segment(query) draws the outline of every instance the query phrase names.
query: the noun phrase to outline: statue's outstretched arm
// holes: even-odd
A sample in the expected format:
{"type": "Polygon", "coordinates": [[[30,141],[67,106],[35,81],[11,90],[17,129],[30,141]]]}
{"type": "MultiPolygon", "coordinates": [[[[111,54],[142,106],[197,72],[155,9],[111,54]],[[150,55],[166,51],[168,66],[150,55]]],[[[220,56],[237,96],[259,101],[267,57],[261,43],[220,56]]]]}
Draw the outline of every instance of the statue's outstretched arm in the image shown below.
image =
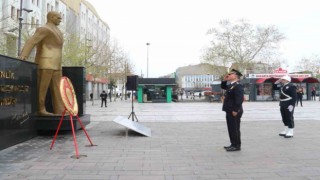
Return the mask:
{"type": "Polygon", "coordinates": [[[22,60],[26,60],[29,56],[33,48],[47,36],[48,32],[48,30],[46,28],[42,27],[38,28],[34,34],[31,38],[27,40],[18,58],[22,60]]]}

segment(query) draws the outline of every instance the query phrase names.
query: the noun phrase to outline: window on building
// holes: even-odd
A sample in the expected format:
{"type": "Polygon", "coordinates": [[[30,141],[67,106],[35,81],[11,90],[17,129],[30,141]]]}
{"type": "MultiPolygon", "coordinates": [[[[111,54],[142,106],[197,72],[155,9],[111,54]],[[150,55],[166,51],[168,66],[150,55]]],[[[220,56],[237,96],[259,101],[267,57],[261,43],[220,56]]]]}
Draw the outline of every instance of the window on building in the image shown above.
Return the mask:
{"type": "Polygon", "coordinates": [[[15,15],[16,11],[15,7],[11,6],[11,19],[15,20],[16,16],[16,13],[15,15]]]}
{"type": "Polygon", "coordinates": [[[57,0],[55,3],[56,11],[59,11],[59,2],[57,0]]]}
{"type": "Polygon", "coordinates": [[[50,10],[49,7],[50,9],[50,4],[48,2],[47,4],[47,12],[51,11],[50,10]]]}
{"type": "Polygon", "coordinates": [[[18,8],[17,10],[16,13],[17,11],[16,18],[15,20],[18,20],[19,18],[20,10],[18,8]]]}

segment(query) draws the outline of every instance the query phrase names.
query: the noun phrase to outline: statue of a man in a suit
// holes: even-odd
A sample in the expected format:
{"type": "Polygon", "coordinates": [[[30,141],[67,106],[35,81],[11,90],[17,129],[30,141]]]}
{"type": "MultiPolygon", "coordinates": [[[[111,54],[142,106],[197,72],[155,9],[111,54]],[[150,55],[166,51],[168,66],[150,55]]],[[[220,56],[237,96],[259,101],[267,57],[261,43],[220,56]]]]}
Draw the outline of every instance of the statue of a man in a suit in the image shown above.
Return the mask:
{"type": "Polygon", "coordinates": [[[37,28],[33,36],[28,40],[26,42],[18,58],[26,60],[30,54],[33,48],[36,47],[36,53],[35,62],[38,66],[37,74],[38,80],[37,84],[38,90],[38,115],[51,116],[49,115],[60,114],[64,111],[64,106],[61,98],[60,91],[60,80],[62,76],[62,68],[61,63],[62,59],[63,35],[57,26],[59,25],[62,19],[60,13],[52,11],[47,13],[47,23],[42,27],[37,28]],[[45,105],[45,100],[47,92],[49,87],[51,92],[53,107],[54,114],[47,112],[45,105]]]}

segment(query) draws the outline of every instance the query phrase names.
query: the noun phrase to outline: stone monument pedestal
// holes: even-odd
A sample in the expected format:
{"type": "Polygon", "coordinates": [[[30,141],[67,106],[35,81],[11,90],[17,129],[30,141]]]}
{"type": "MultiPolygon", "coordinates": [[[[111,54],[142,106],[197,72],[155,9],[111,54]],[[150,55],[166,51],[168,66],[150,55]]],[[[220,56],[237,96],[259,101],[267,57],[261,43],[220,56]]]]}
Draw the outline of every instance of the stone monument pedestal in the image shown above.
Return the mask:
{"type": "MultiPolygon", "coordinates": [[[[86,112],[86,99],[85,82],[86,84],[85,77],[85,68],[83,67],[63,67],[62,70],[62,74],[70,79],[74,88],[77,100],[79,110],[78,115],[82,122],[84,126],[85,126],[90,123],[90,114],[85,114],[86,112]]],[[[40,116],[34,115],[33,118],[35,122],[37,131],[44,131],[49,130],[47,131],[55,130],[57,129],[61,116],[40,116]]],[[[65,116],[62,124],[60,130],[72,130],[71,127],[70,118],[68,114],[67,116],[65,116]]],[[[49,112],[53,112],[53,110],[51,98],[49,91],[48,92],[46,99],[46,107],[48,111],[49,112]]],[[[81,127],[75,116],[74,115],[73,121],[75,130],[77,130],[81,129],[81,127]]]]}
{"type": "MultiPolygon", "coordinates": [[[[31,118],[35,121],[36,127],[36,129],[39,131],[47,131],[45,130],[51,131],[55,131],[57,128],[61,118],[61,116],[35,116],[31,118]]],[[[70,117],[71,116],[67,115],[63,117],[65,118],[64,119],[60,128],[60,130],[72,130],[71,128],[70,117]]],[[[81,120],[83,125],[85,126],[89,124],[90,122],[90,114],[87,114],[83,115],[78,115],[81,120]]],[[[81,129],[81,126],[76,117],[77,116],[73,116],[73,119],[74,129],[77,130],[81,129]]]]}
{"type": "Polygon", "coordinates": [[[23,61],[10,57],[0,55],[0,126],[0,150],[4,149],[27,140],[32,138],[36,136],[37,132],[35,128],[35,123],[29,115],[35,113],[36,107],[36,81],[37,83],[36,68],[37,68],[36,64],[25,61],[23,61]]]}

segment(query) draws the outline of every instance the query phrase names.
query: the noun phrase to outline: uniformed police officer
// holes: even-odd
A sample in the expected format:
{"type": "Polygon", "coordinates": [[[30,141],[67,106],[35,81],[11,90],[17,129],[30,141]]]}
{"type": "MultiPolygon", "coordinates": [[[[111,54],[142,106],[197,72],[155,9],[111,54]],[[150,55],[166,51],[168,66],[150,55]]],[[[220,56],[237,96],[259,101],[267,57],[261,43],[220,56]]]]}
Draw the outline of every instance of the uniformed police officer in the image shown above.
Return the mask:
{"type": "Polygon", "coordinates": [[[295,86],[289,82],[291,82],[291,77],[287,75],[286,75],[281,78],[275,82],[275,84],[279,84],[281,85],[280,92],[280,101],[279,106],[280,104],[280,110],[282,118],[285,128],[282,132],[279,133],[280,136],[284,136],[285,138],[289,138],[293,137],[294,123],[294,117],[293,117],[296,99],[297,99],[296,86],[295,86]]]}
{"type": "Polygon", "coordinates": [[[230,73],[224,77],[223,81],[221,83],[221,89],[225,89],[225,93],[224,97],[223,106],[222,110],[226,112],[226,119],[228,130],[230,140],[231,144],[230,146],[225,146],[226,151],[237,151],[241,150],[241,141],[240,124],[243,111],[242,105],[244,97],[244,90],[243,86],[239,83],[240,78],[242,75],[238,70],[232,69],[230,73]]]}

